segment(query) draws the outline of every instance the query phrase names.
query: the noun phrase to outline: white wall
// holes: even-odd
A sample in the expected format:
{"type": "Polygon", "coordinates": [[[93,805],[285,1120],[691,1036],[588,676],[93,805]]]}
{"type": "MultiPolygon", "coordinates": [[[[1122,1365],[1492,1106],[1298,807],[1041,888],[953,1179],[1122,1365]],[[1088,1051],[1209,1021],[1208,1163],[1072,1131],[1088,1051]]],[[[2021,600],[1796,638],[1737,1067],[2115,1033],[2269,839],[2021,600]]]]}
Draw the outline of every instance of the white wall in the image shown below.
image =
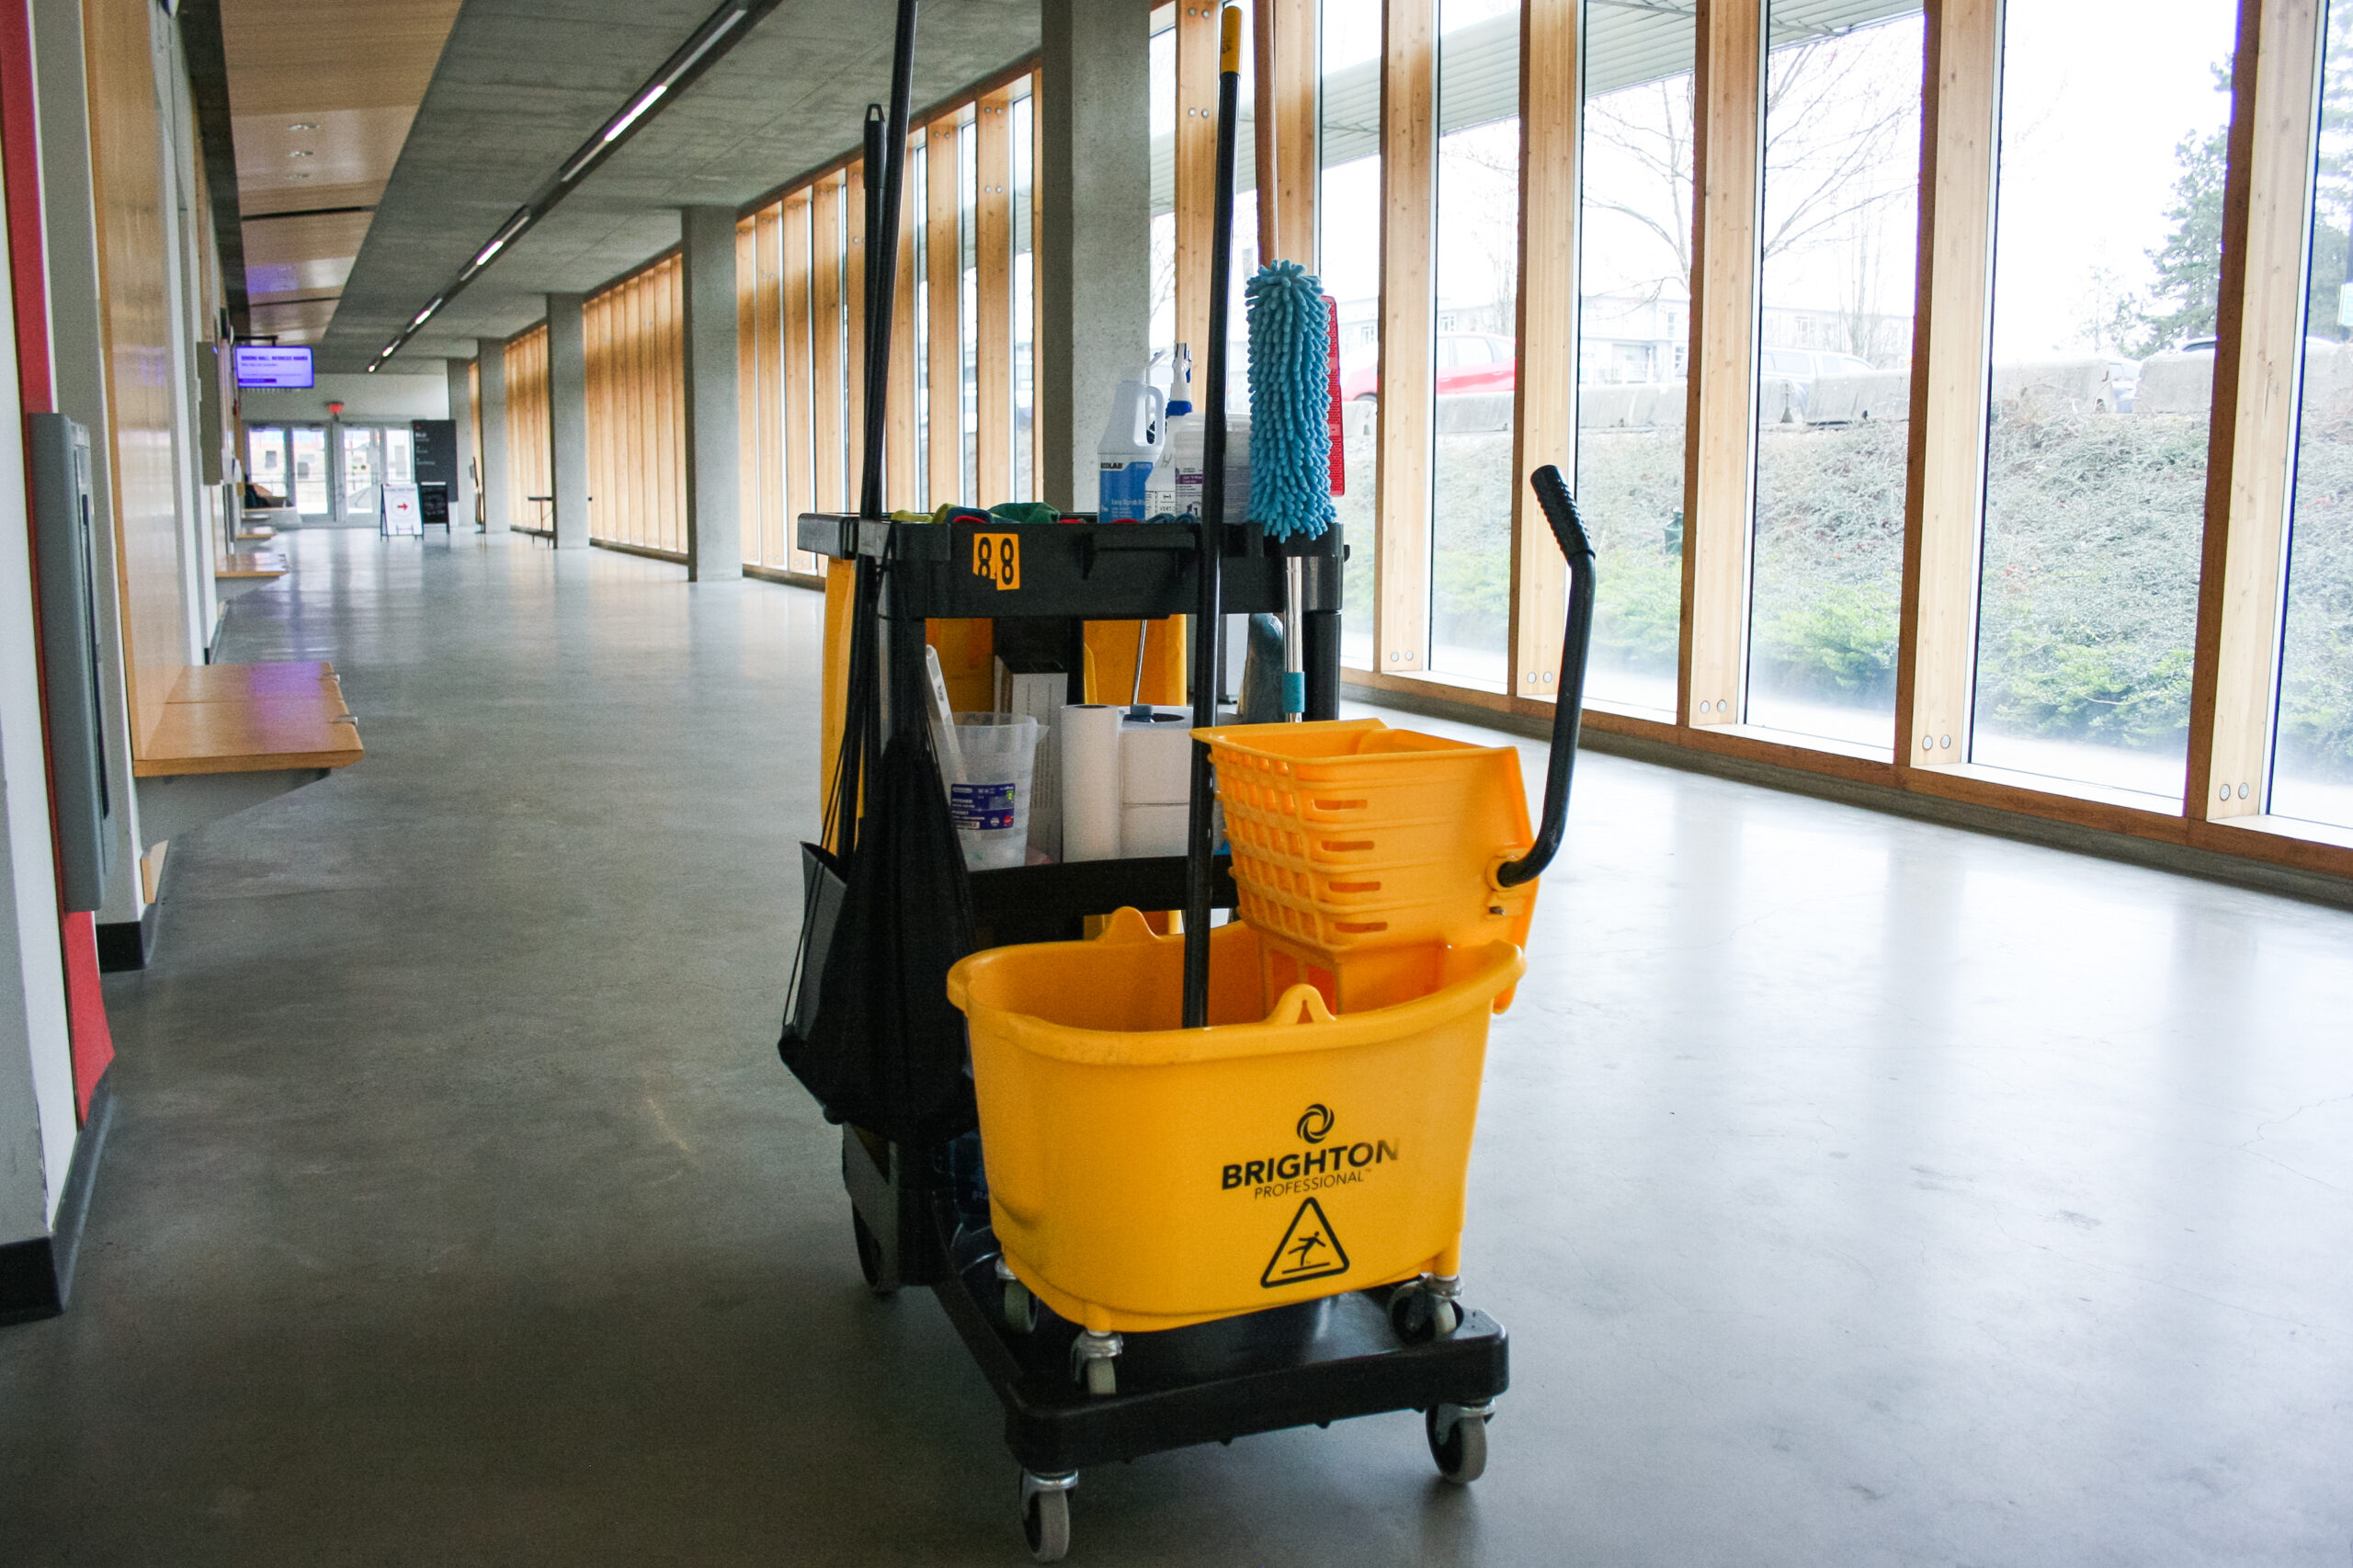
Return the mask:
{"type": "Polygon", "coordinates": [[[247,426],[287,421],[323,422],[329,418],[327,403],[339,401],[346,404],[342,417],[345,422],[404,421],[421,418],[442,419],[450,417],[447,378],[438,367],[431,374],[356,373],[320,373],[315,388],[302,391],[247,389],[240,393],[241,415],[247,426]]]}
{"type": "MultiPolygon", "coordinates": [[[[0,1244],[46,1235],[75,1143],[76,1123],[34,622],[34,590],[26,506],[20,394],[16,374],[0,372],[0,1244]]],[[[0,312],[0,366],[12,372],[16,363],[13,316],[0,312]]],[[[0,252],[0,281],[6,278],[6,257],[0,252]]]]}

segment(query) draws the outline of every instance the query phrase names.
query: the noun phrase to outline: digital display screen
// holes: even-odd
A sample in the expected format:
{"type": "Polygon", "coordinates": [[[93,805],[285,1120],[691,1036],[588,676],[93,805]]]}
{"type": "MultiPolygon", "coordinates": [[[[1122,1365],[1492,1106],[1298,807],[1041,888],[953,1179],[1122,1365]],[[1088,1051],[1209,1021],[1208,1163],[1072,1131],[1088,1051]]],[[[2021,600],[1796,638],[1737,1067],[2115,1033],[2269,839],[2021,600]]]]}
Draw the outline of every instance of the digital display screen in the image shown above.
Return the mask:
{"type": "Polygon", "coordinates": [[[314,386],[313,350],[307,347],[281,347],[271,345],[237,345],[234,349],[234,365],[237,385],[242,388],[309,389],[314,386]]]}

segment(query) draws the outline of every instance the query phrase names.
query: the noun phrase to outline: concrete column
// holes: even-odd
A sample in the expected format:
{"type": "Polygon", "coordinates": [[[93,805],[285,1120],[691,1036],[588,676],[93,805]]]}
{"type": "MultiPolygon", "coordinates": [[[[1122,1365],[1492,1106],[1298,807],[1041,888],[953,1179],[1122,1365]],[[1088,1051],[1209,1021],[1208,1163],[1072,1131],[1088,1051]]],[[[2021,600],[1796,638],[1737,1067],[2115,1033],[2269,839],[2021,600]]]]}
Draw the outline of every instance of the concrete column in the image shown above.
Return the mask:
{"type": "Polygon", "coordinates": [[[449,493],[453,534],[472,527],[478,458],[472,430],[472,360],[453,358],[446,360],[449,415],[455,426],[455,453],[457,472],[449,493]]]}
{"type": "Polygon", "coordinates": [[[732,207],[695,206],[681,209],[684,267],[685,404],[688,574],[691,582],[733,580],[742,578],[740,432],[738,422],[738,330],[735,210],[732,207]]]}
{"type": "Polygon", "coordinates": [[[492,533],[507,532],[510,527],[510,483],[504,344],[486,339],[476,342],[482,408],[482,478],[486,531],[492,533]]]}
{"type": "Polygon", "coordinates": [[[586,548],[589,540],[587,460],[587,406],[585,382],[584,295],[550,293],[547,297],[549,394],[555,546],[559,549],[586,548]]]}
{"type": "Polygon", "coordinates": [[[1036,248],[1042,298],[1037,332],[1039,415],[1042,422],[1042,498],[1067,509],[1093,509],[1097,501],[1096,446],[1118,381],[1140,369],[1149,353],[1150,261],[1150,154],[1148,32],[1140,8],[1089,0],[1040,0],[1042,99],[1042,217],[1036,248]]]}

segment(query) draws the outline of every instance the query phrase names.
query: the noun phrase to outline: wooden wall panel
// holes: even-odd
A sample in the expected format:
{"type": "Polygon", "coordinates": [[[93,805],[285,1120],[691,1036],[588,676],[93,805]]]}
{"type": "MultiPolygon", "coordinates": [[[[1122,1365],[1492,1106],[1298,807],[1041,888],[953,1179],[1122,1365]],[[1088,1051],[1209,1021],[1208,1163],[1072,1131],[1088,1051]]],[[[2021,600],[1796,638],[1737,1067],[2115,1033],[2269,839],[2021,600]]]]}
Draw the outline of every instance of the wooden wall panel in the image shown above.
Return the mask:
{"type": "Polygon", "coordinates": [[[682,262],[673,254],[585,301],[592,540],[676,553],[683,550],[684,483],[682,262]]]}
{"type": "Polygon", "coordinates": [[[764,501],[775,475],[767,461],[764,411],[773,388],[763,347],[761,294],[767,282],[759,252],[758,236],[767,213],[739,220],[736,233],[736,324],[738,341],[739,559],[746,564],[763,564],[764,501]]]}
{"type": "MultiPolygon", "coordinates": [[[[813,192],[804,191],[785,199],[780,222],[781,368],[787,410],[782,449],[787,488],[786,525],[789,529],[801,513],[820,508],[816,496],[814,344],[810,319],[814,278],[812,251],[815,203],[813,192]]],[[[819,557],[794,549],[789,556],[797,571],[814,572],[820,569],[819,557]]]]}
{"type": "Polygon", "coordinates": [[[1925,31],[1923,133],[1909,454],[1895,714],[1899,767],[1957,766],[1969,758],[1984,461],[2001,0],[1928,0],[1925,31]]]}
{"type": "Polygon", "coordinates": [[[961,472],[961,178],[958,155],[959,128],[952,116],[933,122],[926,131],[926,288],[928,321],[926,358],[927,500],[930,507],[963,499],[961,472]]]}
{"type": "MultiPolygon", "coordinates": [[[[1175,298],[1176,340],[1190,345],[1197,368],[1205,360],[1208,332],[1220,49],[1218,6],[1211,0],[1178,0],[1174,22],[1177,106],[1174,145],[1175,298]]],[[[1427,11],[1428,0],[1401,0],[1427,11]]]]}
{"type": "Polygon", "coordinates": [[[845,466],[845,372],[842,321],[843,297],[841,261],[843,251],[842,181],[837,176],[816,187],[811,207],[812,257],[810,303],[813,353],[813,510],[846,511],[852,506],[845,466]]]}
{"type": "Polygon", "coordinates": [[[548,386],[548,338],[545,324],[532,328],[505,346],[510,518],[519,527],[545,530],[553,525],[551,506],[527,498],[552,495],[551,426],[548,386]]]}
{"type": "Polygon", "coordinates": [[[2261,814],[2267,808],[2298,393],[2305,291],[2306,209],[2314,164],[2313,137],[2323,0],[2241,0],[2222,240],[2222,269],[2205,528],[2195,651],[2186,812],[2209,822],[2261,814]]]}
{"type": "Polygon", "coordinates": [[[1737,723],[1743,716],[1750,500],[1753,465],[1757,228],[1761,187],[1762,0],[1699,0],[1694,143],[1695,197],[1691,316],[1696,327],[1688,392],[1680,710],[1686,722],[1699,725],[1737,723]]]}
{"type": "Polygon", "coordinates": [[[106,383],[112,437],[108,452],[116,506],[117,568],[133,754],[143,756],[189,656],[190,636],[182,588],[182,550],[175,478],[170,304],[166,290],[161,155],[148,6],[143,0],[86,0],[84,19],[106,383]]]}
{"type": "Polygon", "coordinates": [[[844,174],[844,254],[842,276],[845,413],[845,509],[856,510],[863,505],[864,420],[867,374],[865,353],[867,215],[862,165],[854,164],[844,174]]]}
{"type": "Polygon", "coordinates": [[[916,360],[916,278],[915,263],[917,214],[915,209],[916,150],[911,143],[901,197],[892,329],[886,443],[886,506],[893,510],[918,508],[920,493],[916,478],[916,449],[915,426],[916,360]]]}
{"type": "Polygon", "coordinates": [[[758,426],[754,445],[747,450],[761,478],[757,505],[747,512],[747,522],[756,531],[758,564],[779,568],[788,565],[788,504],[790,478],[784,451],[788,421],[805,408],[806,393],[787,385],[783,369],[783,307],[782,209],[780,205],[759,212],[755,224],[752,267],[756,269],[755,327],[743,358],[754,366],[761,392],[758,426]]]}
{"type": "Polygon", "coordinates": [[[977,105],[976,130],[976,441],[975,503],[985,506],[1013,500],[1012,442],[1012,244],[1009,121],[1010,92],[1001,90],[983,97],[977,105]]]}
{"type": "Polygon", "coordinates": [[[1524,698],[1550,699],[1557,696],[1562,632],[1565,613],[1565,566],[1527,478],[1537,467],[1553,463],[1574,484],[1574,343],[1582,71],[1577,58],[1583,0],[1524,0],[1521,43],[1520,126],[1521,144],[1519,288],[1514,435],[1512,691],[1524,698]]]}
{"type": "Polygon", "coordinates": [[[1433,210],[1435,196],[1435,0],[1389,0],[1386,9],[1381,93],[1381,188],[1380,359],[1375,507],[1377,527],[1375,638],[1380,669],[1392,675],[1425,668],[1428,631],[1429,506],[1433,398],[1433,210]]]}

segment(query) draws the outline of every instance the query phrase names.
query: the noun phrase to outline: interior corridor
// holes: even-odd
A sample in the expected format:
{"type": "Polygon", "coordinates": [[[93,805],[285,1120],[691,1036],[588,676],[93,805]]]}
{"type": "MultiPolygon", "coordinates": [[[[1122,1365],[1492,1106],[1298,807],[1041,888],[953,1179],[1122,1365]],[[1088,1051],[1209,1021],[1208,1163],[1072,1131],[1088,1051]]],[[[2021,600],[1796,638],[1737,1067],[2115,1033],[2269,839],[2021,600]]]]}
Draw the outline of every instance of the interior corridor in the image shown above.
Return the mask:
{"type": "MultiPolygon", "coordinates": [[[[998,1405],[926,1291],[877,1303],[860,1283],[830,1129],[773,1051],[798,911],[796,844],[815,824],[817,594],[753,582],[686,587],[678,566],[499,535],[409,540],[322,529],[286,536],[295,572],[231,607],[223,659],[332,659],[369,739],[365,763],[173,845],[154,967],[108,979],[116,1107],[70,1312],[0,1337],[0,1554],[9,1564],[1009,1563],[1023,1552],[998,1405]]],[[[1588,754],[1516,1007],[1495,1027],[1465,1241],[1467,1294],[1513,1331],[1513,1380],[1479,1488],[1440,1484],[1411,1415],[1298,1430],[1088,1471],[1074,1498],[1079,1561],[1122,1565],[2344,1562],[2353,1530],[2353,1302],[2342,1287],[2353,1240],[2353,914],[1588,754]]]]}

